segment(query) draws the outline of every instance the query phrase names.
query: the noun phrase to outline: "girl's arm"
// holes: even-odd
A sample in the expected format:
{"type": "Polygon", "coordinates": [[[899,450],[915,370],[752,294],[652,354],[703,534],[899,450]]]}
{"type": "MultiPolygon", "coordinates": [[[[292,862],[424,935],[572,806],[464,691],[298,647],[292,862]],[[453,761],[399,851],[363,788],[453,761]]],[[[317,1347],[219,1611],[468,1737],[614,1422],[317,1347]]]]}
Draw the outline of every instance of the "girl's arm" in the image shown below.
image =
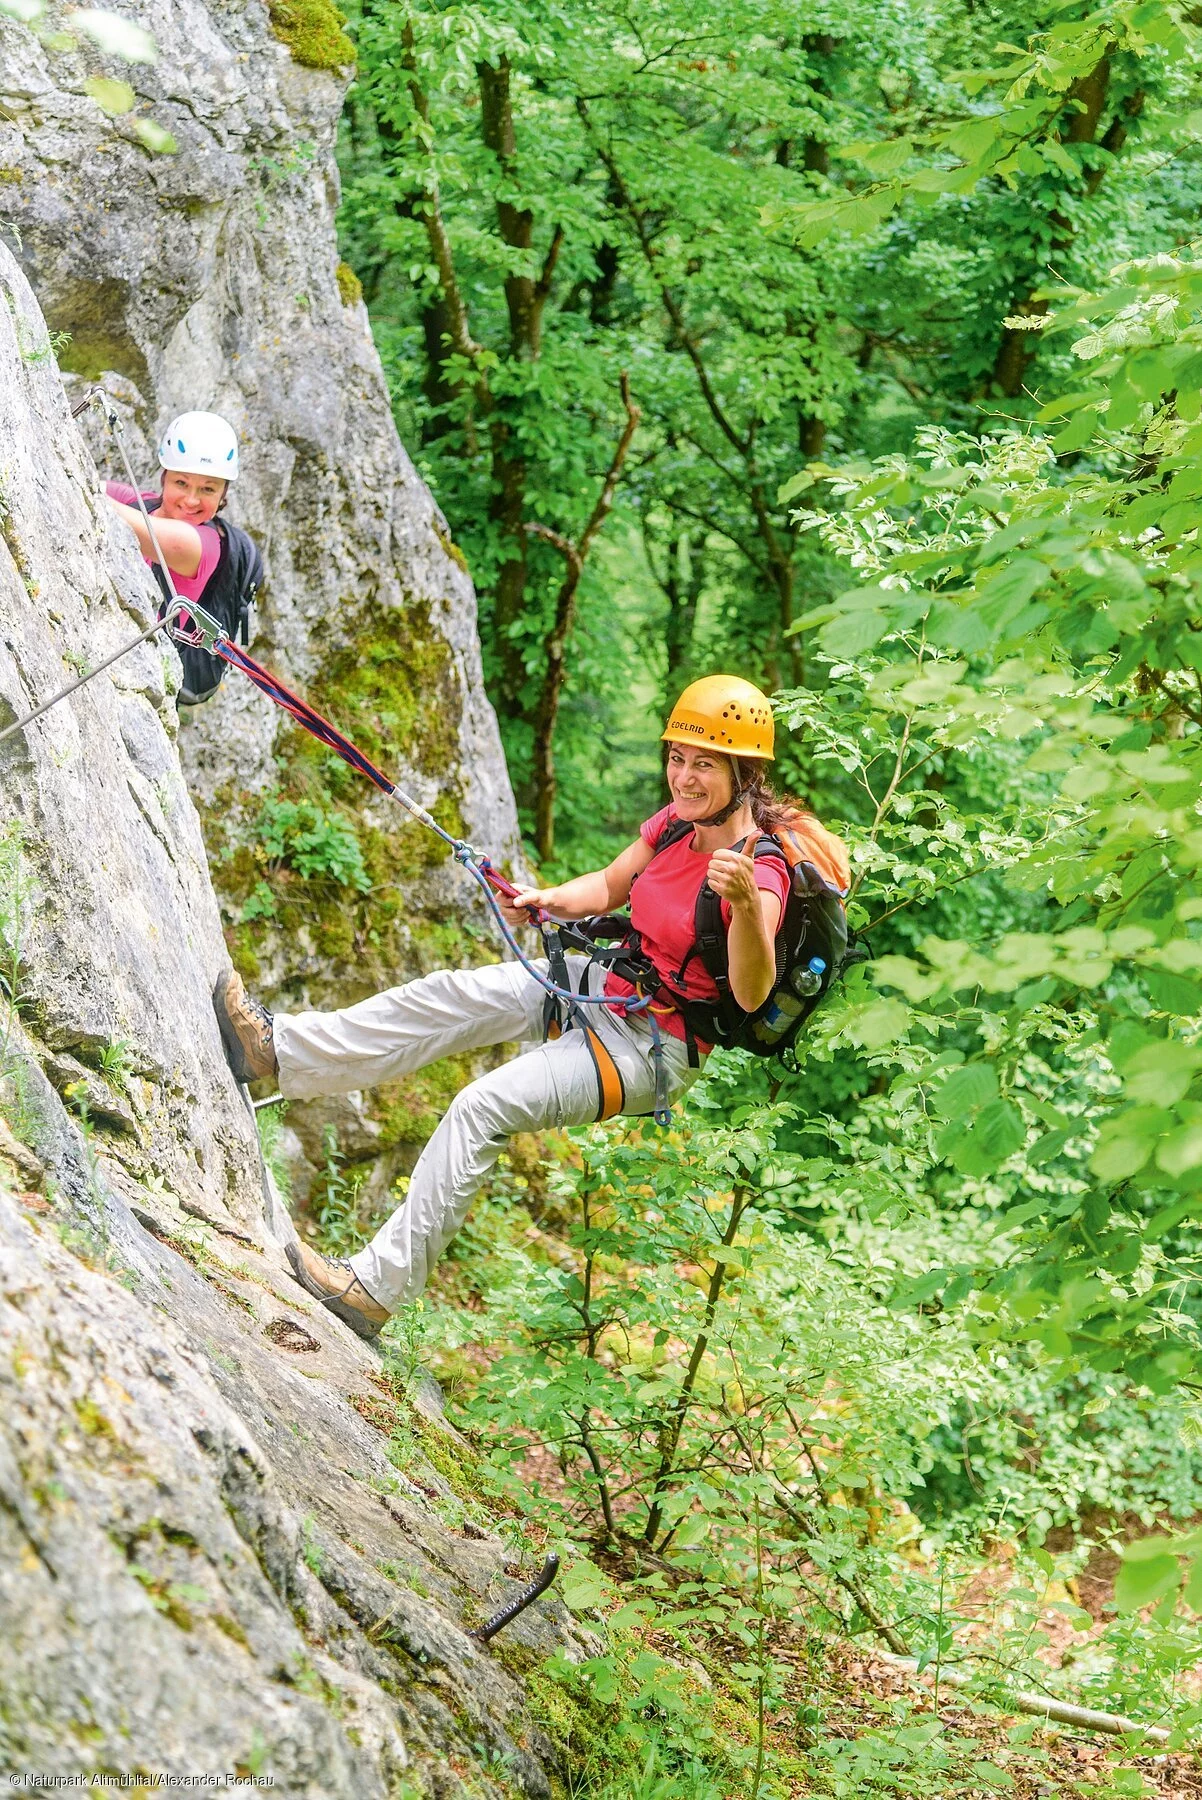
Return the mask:
{"type": "MultiPolygon", "coordinates": [[[[155,517],[154,521],[154,531],[171,571],[186,578],[194,577],[199,571],[204,546],[198,530],[186,522],[155,517]]],[[[133,529],[143,555],[148,562],[155,563],[159,560],[140,509],[106,496],[111,506],[133,529]]]]}
{"type": "Polygon", "coordinates": [[[510,925],[522,925],[530,922],[525,908],[539,906],[561,920],[578,920],[616,909],[627,902],[634,877],[648,866],[653,853],[651,847],[641,838],[630,845],[605,869],[593,871],[551,888],[523,890],[514,898],[498,902],[510,925]]]}
{"type": "Polygon", "coordinates": [[[781,914],[780,898],[757,887],[753,856],[722,848],[711,855],[707,878],[709,886],[731,905],[732,916],[728,930],[728,968],[732,997],[744,1012],[754,1012],[768,997],[776,976],[775,935],[781,914]]]}

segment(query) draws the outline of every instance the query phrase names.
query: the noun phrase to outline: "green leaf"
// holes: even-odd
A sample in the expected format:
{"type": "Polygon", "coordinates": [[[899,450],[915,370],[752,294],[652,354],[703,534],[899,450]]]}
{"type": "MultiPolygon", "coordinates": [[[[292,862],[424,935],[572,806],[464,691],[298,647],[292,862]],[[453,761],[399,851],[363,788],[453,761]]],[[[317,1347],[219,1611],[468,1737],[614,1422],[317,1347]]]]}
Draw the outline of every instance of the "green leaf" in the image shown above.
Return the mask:
{"type": "Polygon", "coordinates": [[[155,154],[175,154],[178,150],[178,144],[172,134],[150,118],[139,118],[131,122],[133,131],[146,148],[155,154]]]}
{"type": "Polygon", "coordinates": [[[802,470],[783,483],[777,490],[777,503],[782,505],[793,499],[797,494],[814,485],[817,477],[808,470],[802,470]]]}
{"type": "Polygon", "coordinates": [[[967,1175],[982,1176],[990,1173],[1022,1146],[1025,1138],[1025,1129],[1021,1113],[1011,1101],[1000,1099],[988,1104],[980,1113],[973,1126],[968,1142],[954,1158],[957,1167],[967,1175]]]}
{"type": "Polygon", "coordinates": [[[1079,180],[1081,172],[1080,166],[1066,149],[1056,139],[1048,138],[1043,141],[1039,148],[1044,159],[1072,180],[1079,180]]]}
{"type": "Polygon", "coordinates": [[[990,149],[1000,145],[1002,126],[1002,120],[997,116],[969,121],[957,127],[947,134],[943,140],[946,147],[951,153],[960,157],[967,163],[975,163],[981,160],[990,149]]]}
{"type": "Polygon", "coordinates": [[[580,1612],[591,1610],[604,1603],[612,1591],[611,1583],[601,1570],[586,1559],[572,1565],[564,1574],[559,1585],[559,1593],[571,1611],[580,1612]]]}
{"type": "Polygon", "coordinates": [[[927,169],[917,171],[906,178],[906,186],[917,194],[935,194],[962,191],[965,185],[965,171],[962,166],[954,169],[927,169]]]}
{"type": "Polygon", "coordinates": [[[1157,1141],[1174,1122],[1173,1115],[1165,1109],[1152,1106],[1138,1106],[1127,1108],[1104,1123],[1099,1134],[1098,1144],[1089,1160],[1089,1166],[1101,1179],[1114,1182],[1122,1181],[1137,1173],[1148,1160],[1157,1141]]]}
{"type": "Polygon", "coordinates": [[[1075,1133],[1072,1129],[1060,1128],[1042,1134],[1028,1152],[1027,1161],[1031,1167],[1040,1167],[1054,1159],[1060,1152],[1075,1133]]]}
{"type": "Polygon", "coordinates": [[[987,1063],[978,1062],[965,1065],[951,1073],[932,1097],[931,1106],[942,1118],[956,1120],[986,1104],[998,1095],[998,1084],[995,1070],[987,1063]]]}
{"type": "Polygon", "coordinates": [[[1190,1123],[1167,1135],[1158,1145],[1155,1158],[1157,1166],[1170,1176],[1177,1177],[1202,1164],[1202,1123],[1190,1123]]]}
{"type": "Polygon", "coordinates": [[[1153,1539],[1126,1547],[1115,1585],[1115,1607],[1121,1613],[1129,1613],[1149,1606],[1177,1585],[1180,1577],[1177,1558],[1161,1548],[1167,1540],[1153,1539]]]}
{"type": "Polygon", "coordinates": [[[1123,1070],[1125,1091],[1131,1100],[1170,1107],[1185,1096],[1202,1061],[1202,1048],[1186,1044],[1176,1039],[1166,1039],[1149,1044],[1138,1050],[1126,1063],[1123,1070]]]}
{"type": "Polygon", "coordinates": [[[1163,970],[1148,968],[1140,972],[1155,1007],[1160,1011],[1184,1017],[1193,1017],[1202,1012],[1202,984],[1192,978],[1163,970]]]}
{"type": "Polygon", "coordinates": [[[841,154],[854,159],[875,173],[886,174],[896,173],[913,154],[914,147],[910,138],[904,137],[872,142],[851,142],[842,147],[841,154]]]}
{"type": "Polygon", "coordinates": [[[119,116],[129,112],[135,104],[136,98],[133,88],[123,81],[102,77],[92,77],[83,83],[84,90],[109,116],[119,116]]]}
{"type": "Polygon", "coordinates": [[[903,1037],[909,1025],[912,1010],[903,1002],[893,999],[880,999],[869,1004],[855,1013],[845,1028],[851,1041],[871,1050],[878,1049],[903,1037]]]}
{"type": "Polygon", "coordinates": [[[1097,404],[1079,409],[1068,424],[1053,440],[1052,447],[1057,455],[1069,454],[1083,448],[1094,435],[1097,425],[1097,404]]]}
{"type": "Polygon", "coordinates": [[[977,589],[977,602],[1024,603],[1043,585],[1049,574],[1048,566],[1039,559],[1021,554],[1005,565],[982,586],[977,589]]]}
{"type": "Polygon", "coordinates": [[[858,610],[842,613],[820,630],[819,640],[825,650],[838,657],[854,657],[875,648],[890,627],[884,614],[874,610],[858,610]]]}
{"type": "Polygon", "coordinates": [[[157,61],[157,51],[154,39],[149,32],[135,22],[103,9],[86,8],[69,11],[65,21],[72,31],[90,37],[103,52],[134,62],[151,63],[157,61]]]}

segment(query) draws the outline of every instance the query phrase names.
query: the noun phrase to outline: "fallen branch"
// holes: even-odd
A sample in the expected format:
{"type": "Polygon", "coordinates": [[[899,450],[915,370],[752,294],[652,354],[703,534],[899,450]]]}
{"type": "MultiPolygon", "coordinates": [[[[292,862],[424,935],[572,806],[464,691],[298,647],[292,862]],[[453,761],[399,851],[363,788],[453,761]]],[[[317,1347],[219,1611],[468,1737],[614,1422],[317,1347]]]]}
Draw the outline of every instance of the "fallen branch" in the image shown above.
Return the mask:
{"type": "MultiPolygon", "coordinates": [[[[1080,1729],[1115,1736],[1134,1736],[1158,1743],[1166,1743],[1172,1734],[1163,1727],[1142,1725],[1122,1716],[1062,1702],[1031,1691],[1019,1690],[1005,1694],[1005,1705],[1016,1711],[1080,1729]]],[[[935,1678],[936,1668],[934,1662],[920,1671],[917,1660],[874,1649],[871,1654],[876,1660],[905,1674],[922,1679],[935,1678]]],[[[942,1664],[938,1672],[939,1684],[961,1688],[969,1685],[969,1677],[942,1664]]]]}

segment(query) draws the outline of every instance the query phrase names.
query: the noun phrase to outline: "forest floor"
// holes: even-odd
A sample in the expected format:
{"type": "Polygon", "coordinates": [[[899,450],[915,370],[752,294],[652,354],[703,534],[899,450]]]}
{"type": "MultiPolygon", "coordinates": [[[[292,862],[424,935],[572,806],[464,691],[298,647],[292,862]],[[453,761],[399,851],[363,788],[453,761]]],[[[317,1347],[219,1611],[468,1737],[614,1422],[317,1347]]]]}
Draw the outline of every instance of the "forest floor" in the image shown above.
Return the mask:
{"type": "MultiPolygon", "coordinates": [[[[1017,1800],[1062,1796],[1075,1800],[1202,1800],[1202,1757],[1188,1750],[1139,1752],[1137,1745],[1006,1710],[1002,1695],[966,1694],[945,1681],[937,1692],[930,1668],[922,1679],[890,1664],[862,1634],[851,1639],[803,1616],[796,1629],[774,1633],[771,1648],[774,1689],[764,1715],[765,1764],[761,1789],[753,1786],[758,1720],[746,1686],[724,1676],[745,1652],[718,1634],[695,1658],[682,1657],[679,1642],[649,1626],[623,1634],[628,1657],[643,1647],[702,1676],[716,1733],[743,1771],[728,1787],[653,1789],[657,1800],[688,1800],[711,1791],[731,1800],[757,1791],[763,1800],[826,1796],[857,1800],[880,1796],[919,1800],[941,1795],[967,1800],[1007,1794],[1017,1800]]],[[[563,1265],[572,1255],[553,1213],[534,1206],[539,1220],[485,1205],[431,1279],[429,1306],[476,1314],[484,1308],[497,1231],[539,1258],[563,1265]]],[[[1099,1549],[1067,1589],[1056,1584],[1037,1623],[1044,1643],[1038,1658],[1051,1670],[1081,1654],[1112,1619],[1116,1555],[1099,1549]],[[1062,1601],[1089,1612],[1093,1628],[1068,1621],[1062,1601]]],[[[991,1622],[1005,1611],[1013,1579],[1013,1546],[996,1546],[957,1595],[956,1614],[977,1621],[961,1631],[954,1657],[987,1640],[991,1622]]],[[[516,1468],[523,1487],[546,1497],[546,1545],[553,1543],[555,1507],[561,1522],[573,1509],[554,1454],[533,1444],[516,1468]]],[[[432,1359],[431,1366],[446,1384],[449,1412],[471,1437],[471,1426],[458,1411],[493,1353],[479,1340],[432,1359]]],[[[589,1541],[581,1518],[581,1546],[621,1589],[637,1569],[589,1541]]],[[[613,1798],[617,1789],[595,1787],[588,1780],[564,1794],[613,1798]]],[[[1000,1686],[1030,1687],[1031,1678],[1016,1674],[1000,1686]]],[[[523,1527],[541,1538],[540,1522],[527,1517],[523,1527]]]]}

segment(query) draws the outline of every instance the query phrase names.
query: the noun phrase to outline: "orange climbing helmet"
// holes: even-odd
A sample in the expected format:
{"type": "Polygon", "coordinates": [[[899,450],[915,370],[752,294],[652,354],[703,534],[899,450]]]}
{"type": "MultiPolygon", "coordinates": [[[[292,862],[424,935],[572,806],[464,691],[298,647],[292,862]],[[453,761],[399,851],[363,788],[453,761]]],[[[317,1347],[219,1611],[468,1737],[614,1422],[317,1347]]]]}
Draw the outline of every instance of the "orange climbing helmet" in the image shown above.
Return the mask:
{"type": "Polygon", "coordinates": [[[721,674],[704,677],[690,684],[677,701],[661,736],[662,740],[709,745],[734,758],[774,759],[774,720],[769,700],[763,692],[747,681],[734,675],[721,674]]]}

